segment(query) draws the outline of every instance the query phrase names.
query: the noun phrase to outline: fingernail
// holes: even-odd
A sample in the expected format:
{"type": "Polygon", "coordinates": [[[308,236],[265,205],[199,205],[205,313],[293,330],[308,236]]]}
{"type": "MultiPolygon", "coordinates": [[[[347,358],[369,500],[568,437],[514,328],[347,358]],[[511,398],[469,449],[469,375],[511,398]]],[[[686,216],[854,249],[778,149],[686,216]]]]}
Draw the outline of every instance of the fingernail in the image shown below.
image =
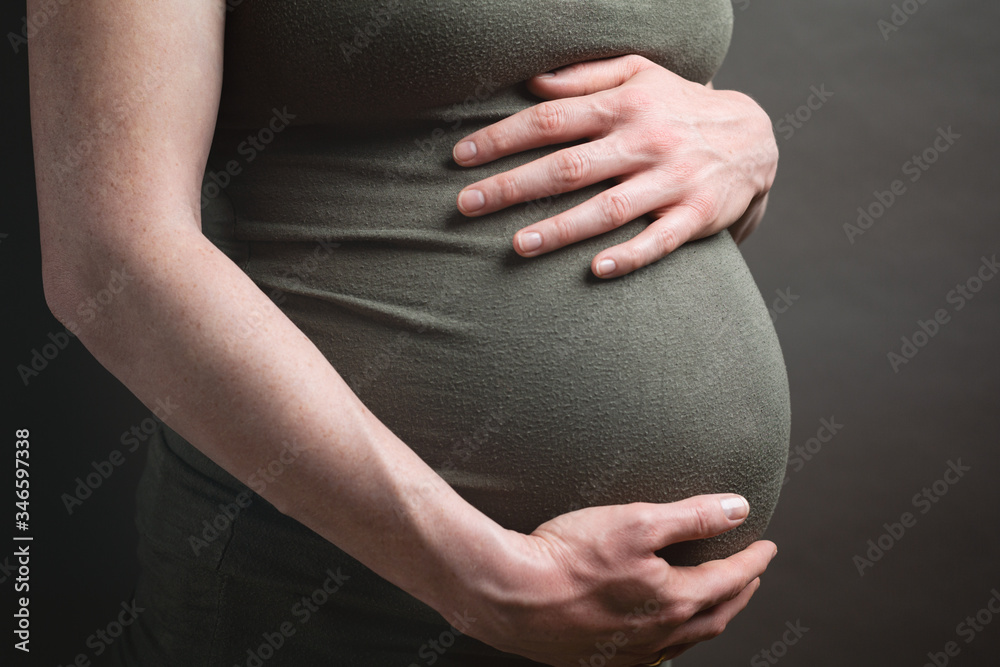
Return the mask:
{"type": "Polygon", "coordinates": [[[536,78],[551,78],[556,76],[555,72],[547,72],[536,75],[536,78]]]}
{"type": "Polygon", "coordinates": [[[598,275],[606,275],[611,273],[615,271],[617,266],[615,260],[608,258],[600,261],[597,265],[597,269],[598,275]]]}
{"type": "Polygon", "coordinates": [[[742,496],[731,496],[721,500],[721,505],[727,517],[732,520],[745,518],[749,512],[749,504],[742,496]]]}
{"type": "Polygon", "coordinates": [[[477,154],[477,149],[476,144],[470,141],[460,142],[455,148],[454,157],[459,161],[467,161],[473,159],[477,154]]]}
{"type": "Polygon", "coordinates": [[[529,252],[539,248],[542,244],[542,238],[540,234],[535,232],[529,232],[519,235],[519,241],[520,249],[524,252],[529,252]]]}
{"type": "Polygon", "coordinates": [[[471,212],[481,209],[485,204],[485,199],[483,193],[475,189],[464,191],[460,196],[459,203],[463,210],[471,212]]]}

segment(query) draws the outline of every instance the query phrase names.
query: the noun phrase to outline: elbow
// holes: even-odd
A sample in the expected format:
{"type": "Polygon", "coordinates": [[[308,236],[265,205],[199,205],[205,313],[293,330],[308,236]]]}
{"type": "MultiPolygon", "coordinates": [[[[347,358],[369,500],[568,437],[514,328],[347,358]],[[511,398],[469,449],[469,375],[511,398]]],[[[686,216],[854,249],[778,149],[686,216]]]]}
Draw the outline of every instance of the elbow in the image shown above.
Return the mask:
{"type": "Polygon", "coordinates": [[[70,268],[65,264],[43,262],[42,278],[44,299],[53,316],[73,334],[79,336],[81,331],[116,312],[115,302],[133,279],[127,268],[121,267],[109,270],[102,266],[94,266],[92,271],[82,268],[70,268]]]}
{"type": "Polygon", "coordinates": [[[74,277],[70,269],[73,265],[73,258],[67,248],[75,244],[67,242],[64,233],[52,218],[53,217],[45,214],[43,201],[39,201],[39,222],[41,261],[41,274],[43,294],[47,306],[54,317],[62,324],[67,324],[72,312],[74,298],[79,282],[79,277],[74,277]]]}
{"type": "Polygon", "coordinates": [[[62,248],[55,248],[42,242],[42,285],[45,302],[53,316],[74,335],[79,335],[81,329],[96,321],[102,309],[109,304],[113,293],[121,292],[120,281],[107,282],[106,288],[100,287],[96,277],[105,272],[94,262],[89,261],[83,254],[73,254],[62,248]]]}
{"type": "Polygon", "coordinates": [[[60,258],[43,244],[42,253],[42,269],[41,273],[43,293],[46,304],[55,319],[72,331],[75,324],[75,303],[80,303],[78,280],[69,275],[67,263],[60,258]]]}
{"type": "Polygon", "coordinates": [[[52,315],[70,331],[77,335],[80,328],[86,328],[111,311],[113,304],[133,279],[131,272],[135,269],[116,259],[122,255],[110,247],[77,235],[59,239],[60,234],[53,233],[50,227],[47,231],[43,223],[41,239],[41,274],[44,299],[52,315]]]}

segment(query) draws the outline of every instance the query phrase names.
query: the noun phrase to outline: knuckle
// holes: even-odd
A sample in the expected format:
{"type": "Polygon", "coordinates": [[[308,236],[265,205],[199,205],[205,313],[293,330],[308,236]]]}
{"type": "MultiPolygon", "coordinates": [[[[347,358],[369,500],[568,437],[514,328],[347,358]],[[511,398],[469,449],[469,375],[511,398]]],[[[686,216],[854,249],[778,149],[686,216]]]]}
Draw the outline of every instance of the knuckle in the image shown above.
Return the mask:
{"type": "Polygon", "coordinates": [[[645,258],[648,254],[643,245],[639,242],[637,236],[637,240],[631,241],[624,244],[621,247],[618,255],[620,269],[630,271],[645,265],[645,258]]]}
{"type": "Polygon", "coordinates": [[[657,529],[659,523],[659,519],[656,511],[651,507],[644,504],[635,504],[632,517],[633,529],[645,535],[657,529]]]}
{"type": "MultiPolygon", "coordinates": [[[[609,125],[616,126],[620,124],[632,123],[657,110],[657,102],[645,88],[622,86],[613,90],[615,94],[605,96],[602,102],[602,111],[607,118],[609,125]]],[[[652,127],[644,128],[643,133],[652,132],[658,132],[657,127],[654,123],[652,127]]]]}
{"type": "Polygon", "coordinates": [[[618,227],[630,221],[634,216],[632,215],[633,207],[629,197],[626,193],[618,191],[613,191],[605,194],[602,199],[602,203],[605,215],[611,222],[614,227],[618,227]]]}
{"type": "Polygon", "coordinates": [[[716,637],[722,634],[725,630],[727,626],[727,622],[725,618],[713,618],[707,625],[707,636],[712,637],[716,637]]]}
{"type": "Polygon", "coordinates": [[[680,600],[664,609],[662,617],[663,623],[671,628],[680,626],[687,622],[697,612],[697,608],[694,602],[689,600],[680,600]]]}
{"type": "Polygon", "coordinates": [[[520,193],[520,188],[516,180],[506,175],[501,175],[496,182],[496,193],[500,200],[500,204],[507,204],[516,201],[520,193]]]}
{"type": "Polygon", "coordinates": [[[726,592],[726,599],[731,600],[737,598],[746,589],[748,585],[745,580],[741,578],[741,579],[734,581],[729,587],[726,592]]]}
{"type": "MultiPolygon", "coordinates": [[[[669,127],[659,126],[645,131],[642,138],[643,145],[647,154],[659,157],[673,153],[682,142],[678,132],[669,127]]],[[[691,168],[683,163],[675,163],[670,165],[672,173],[676,172],[675,177],[681,178],[683,183],[683,177],[690,174],[691,168]]]]}
{"type": "Polygon", "coordinates": [[[749,95],[740,91],[725,91],[733,97],[736,103],[741,105],[746,109],[746,113],[759,123],[762,129],[773,130],[772,122],[769,115],[766,110],[762,107],[749,95]]]}
{"type": "Polygon", "coordinates": [[[627,66],[630,71],[635,72],[642,70],[652,64],[650,60],[638,54],[628,54],[623,57],[622,62],[627,66]]]}
{"type": "Polygon", "coordinates": [[[621,105],[625,108],[637,111],[644,111],[658,108],[657,101],[647,88],[636,86],[622,88],[619,99],[621,105]]]}
{"type": "Polygon", "coordinates": [[[573,237],[574,227],[572,221],[567,217],[563,215],[559,215],[552,218],[550,222],[554,233],[557,244],[561,247],[569,244],[573,242],[573,237]]]}
{"type": "Polygon", "coordinates": [[[476,143],[478,150],[490,153],[497,151],[503,152],[509,149],[514,139],[513,135],[508,127],[494,124],[486,127],[471,135],[472,140],[476,143]]]}
{"type": "MultiPolygon", "coordinates": [[[[675,228],[671,225],[663,225],[656,229],[654,233],[654,243],[657,254],[661,257],[665,256],[678,248],[680,244],[679,236],[675,228]]],[[[699,507],[694,510],[700,521],[702,516],[703,510],[699,507]]]]}
{"type": "Polygon", "coordinates": [[[548,101],[537,105],[533,108],[533,121],[537,128],[546,135],[551,135],[558,134],[565,126],[567,113],[564,105],[554,101],[548,101]]]}
{"type": "Polygon", "coordinates": [[[699,534],[704,535],[713,532],[713,528],[714,522],[711,514],[702,504],[696,504],[692,509],[692,517],[695,528],[699,534]]]}
{"type": "Polygon", "coordinates": [[[585,179],[590,170],[588,158],[582,153],[578,151],[564,151],[556,154],[555,160],[556,177],[560,184],[571,186],[578,184],[585,179]]]}

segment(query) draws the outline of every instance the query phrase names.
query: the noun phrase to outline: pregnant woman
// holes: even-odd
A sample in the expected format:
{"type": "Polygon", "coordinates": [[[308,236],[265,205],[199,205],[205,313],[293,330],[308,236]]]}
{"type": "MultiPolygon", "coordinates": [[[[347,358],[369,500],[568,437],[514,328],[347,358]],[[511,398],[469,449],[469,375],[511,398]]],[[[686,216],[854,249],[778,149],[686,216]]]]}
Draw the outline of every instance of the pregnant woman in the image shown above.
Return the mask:
{"type": "Polygon", "coordinates": [[[140,616],[114,647],[122,663],[137,665],[656,665],[717,634],[746,605],[775,549],[760,537],[777,500],[789,434],[785,366],[767,312],[732,238],[754,228],[777,160],[767,118],[746,96],[706,88],[728,45],[732,16],[725,0],[293,1],[98,0],[61,6],[30,44],[32,108],[46,297],[55,315],[145,403],[175,405],[152,444],[139,495],[140,616]],[[134,277],[93,323],[74,323],[77,303],[103,287],[114,270],[134,277]]]}

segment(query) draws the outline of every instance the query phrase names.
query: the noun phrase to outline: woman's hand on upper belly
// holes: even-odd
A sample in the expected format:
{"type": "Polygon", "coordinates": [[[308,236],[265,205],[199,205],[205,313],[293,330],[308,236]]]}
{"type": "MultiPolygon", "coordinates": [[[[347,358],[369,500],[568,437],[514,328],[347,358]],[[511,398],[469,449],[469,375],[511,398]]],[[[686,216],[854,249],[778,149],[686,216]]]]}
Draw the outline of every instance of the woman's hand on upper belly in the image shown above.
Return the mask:
{"type": "Polygon", "coordinates": [[[538,75],[527,82],[532,92],[548,100],[475,132],[457,143],[452,154],[461,166],[475,166],[528,149],[587,138],[586,142],[569,147],[466,187],[458,194],[458,209],[467,216],[483,215],[518,203],[571,191],[614,177],[619,183],[584,203],[522,229],[516,234],[512,245],[521,256],[535,256],[602,233],[649,213],[654,222],[634,238],[598,253],[592,260],[592,270],[598,277],[617,277],[659,260],[689,240],[710,236],[728,227],[738,243],[760,222],[777,168],[778,152],[769,117],[751,98],[735,91],[719,91],[683,78],[641,56],[631,55],[570,65],[551,76],[538,75]]]}
{"type": "Polygon", "coordinates": [[[672,543],[714,536],[741,525],[750,508],[742,497],[728,494],[698,496],[669,504],[640,503],[586,508],[554,518],[527,535],[511,532],[511,555],[469,599],[455,602],[472,604],[473,614],[486,621],[474,624],[468,633],[500,649],[552,665],[574,667],[601,651],[608,667],[631,666],[677,656],[698,642],[717,636],[746,604],[759,586],[759,578],[777,551],[773,543],[761,540],[726,559],[707,562],[696,567],[674,567],[654,553],[672,543]]]}

